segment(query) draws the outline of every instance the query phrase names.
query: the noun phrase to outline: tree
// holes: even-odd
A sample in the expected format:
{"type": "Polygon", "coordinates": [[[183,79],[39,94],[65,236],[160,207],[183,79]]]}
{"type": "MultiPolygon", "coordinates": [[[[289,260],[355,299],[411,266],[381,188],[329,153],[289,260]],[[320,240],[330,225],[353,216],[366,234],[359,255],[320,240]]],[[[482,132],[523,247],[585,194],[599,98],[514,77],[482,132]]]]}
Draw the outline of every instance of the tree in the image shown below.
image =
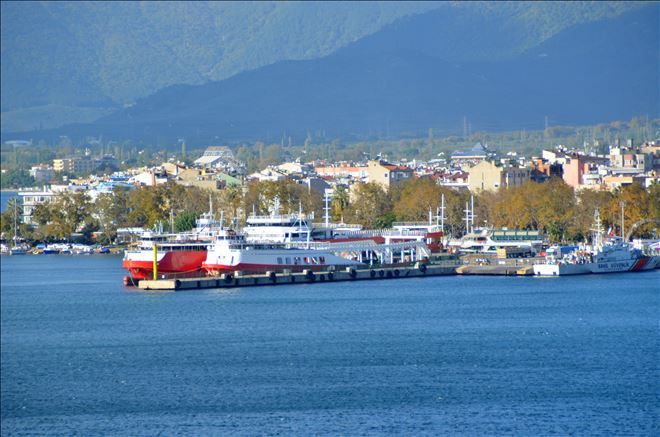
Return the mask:
{"type": "Polygon", "coordinates": [[[229,186],[222,190],[221,190],[219,194],[215,196],[214,205],[220,205],[220,209],[224,212],[225,219],[230,223],[240,219],[239,214],[243,200],[243,191],[241,186],[229,186]]]}
{"type": "Polygon", "coordinates": [[[567,236],[569,241],[587,241],[590,235],[590,230],[593,224],[594,211],[599,208],[604,226],[610,226],[611,222],[607,214],[608,205],[613,200],[613,194],[607,191],[585,190],[581,190],[577,195],[577,199],[576,206],[573,213],[573,219],[569,227],[567,236]]]}
{"type": "MultiPolygon", "coordinates": [[[[353,197],[350,210],[350,221],[355,222],[369,228],[374,228],[376,224],[376,220],[390,211],[390,202],[387,194],[380,184],[372,182],[368,183],[359,183],[354,186],[353,197]]],[[[383,224],[382,220],[379,224],[383,224]]]]}
{"type": "Polygon", "coordinates": [[[191,212],[185,212],[178,214],[174,221],[174,232],[185,232],[190,230],[194,228],[196,221],[198,217],[195,213],[191,212]]]}
{"type": "Polygon", "coordinates": [[[297,212],[301,208],[304,214],[309,214],[314,213],[315,216],[322,214],[323,202],[321,194],[291,180],[283,180],[279,181],[252,181],[247,185],[243,199],[243,209],[246,214],[252,213],[253,207],[257,214],[270,214],[273,210],[275,203],[275,198],[278,199],[280,207],[280,214],[297,212]]]}
{"type": "Polygon", "coordinates": [[[429,209],[434,216],[441,201],[441,195],[449,190],[441,188],[433,179],[427,178],[413,178],[401,184],[400,188],[395,186],[392,195],[394,202],[394,212],[399,219],[407,221],[425,221],[428,217],[429,209]]]}
{"type": "Polygon", "coordinates": [[[73,232],[86,229],[90,232],[94,227],[93,219],[91,213],[91,203],[88,195],[85,192],[80,191],[76,192],[64,192],[57,195],[55,199],[50,202],[38,205],[33,212],[33,219],[41,225],[35,234],[41,238],[49,240],[68,240],[73,232]]]}
{"type": "Polygon", "coordinates": [[[4,189],[13,188],[30,187],[34,185],[35,181],[33,177],[25,170],[19,169],[12,169],[14,170],[9,170],[0,177],[0,188],[4,189]]]}
{"type": "Polygon", "coordinates": [[[346,214],[349,207],[349,202],[350,200],[349,193],[345,186],[341,185],[337,185],[334,191],[334,194],[330,205],[331,211],[331,217],[334,222],[339,222],[343,219],[346,214]]]}
{"type": "MultiPolygon", "coordinates": [[[[625,186],[615,192],[615,196],[609,202],[606,214],[611,218],[611,225],[616,224],[620,232],[621,220],[620,222],[621,208],[621,201],[625,204],[624,212],[625,228],[630,229],[632,225],[643,220],[650,219],[656,220],[660,219],[658,215],[658,205],[653,203],[653,200],[658,201],[657,187],[652,187],[648,191],[638,184],[634,184],[625,186]]],[[[632,236],[643,237],[653,237],[653,232],[657,227],[657,223],[649,223],[638,226],[635,230],[632,236]]]]}

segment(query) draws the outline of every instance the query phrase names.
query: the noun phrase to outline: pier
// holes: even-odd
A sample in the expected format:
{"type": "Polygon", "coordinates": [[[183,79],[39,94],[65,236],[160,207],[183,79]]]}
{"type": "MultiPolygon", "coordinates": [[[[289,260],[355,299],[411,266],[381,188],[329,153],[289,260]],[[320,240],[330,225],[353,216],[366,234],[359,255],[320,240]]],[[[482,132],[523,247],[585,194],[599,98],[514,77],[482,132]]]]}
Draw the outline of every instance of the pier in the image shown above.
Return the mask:
{"type": "Polygon", "coordinates": [[[229,288],[274,285],[286,285],[349,281],[380,280],[388,280],[408,278],[452,275],[456,274],[456,264],[449,262],[440,264],[427,264],[417,263],[413,266],[388,266],[357,269],[350,267],[343,270],[329,271],[319,271],[305,270],[301,272],[277,272],[273,271],[263,274],[243,275],[238,272],[234,274],[223,274],[218,277],[207,277],[178,279],[141,280],[138,285],[140,289],[170,291],[212,288],[229,288]]]}

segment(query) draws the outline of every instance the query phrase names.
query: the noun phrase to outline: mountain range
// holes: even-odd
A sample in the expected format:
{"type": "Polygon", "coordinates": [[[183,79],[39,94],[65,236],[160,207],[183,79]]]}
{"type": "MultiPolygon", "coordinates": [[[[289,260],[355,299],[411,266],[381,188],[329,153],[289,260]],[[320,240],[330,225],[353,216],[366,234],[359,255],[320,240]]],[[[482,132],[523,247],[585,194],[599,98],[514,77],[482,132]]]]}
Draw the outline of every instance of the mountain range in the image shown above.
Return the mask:
{"type": "MultiPolygon", "coordinates": [[[[419,135],[431,128],[438,133],[459,133],[464,130],[499,130],[542,129],[546,121],[551,124],[589,124],[641,115],[658,116],[658,28],[659,4],[577,3],[469,3],[443,4],[414,15],[407,15],[324,56],[303,60],[284,60],[198,85],[171,85],[91,123],[70,125],[63,128],[28,133],[46,138],[64,134],[78,136],[102,134],[117,140],[130,139],[155,144],[171,144],[184,137],[191,144],[263,140],[280,142],[291,137],[297,143],[312,135],[330,138],[362,138],[373,136],[419,135]]],[[[3,133],[3,140],[13,135],[3,133]]]]}
{"type": "Polygon", "coordinates": [[[208,1],[180,2],[131,1],[60,2],[44,1],[18,2],[1,1],[2,91],[0,97],[3,131],[55,127],[66,122],[91,121],[172,84],[200,84],[224,79],[238,73],[286,59],[311,59],[324,56],[373,32],[401,17],[441,7],[443,3],[423,2],[227,2],[208,1]]]}

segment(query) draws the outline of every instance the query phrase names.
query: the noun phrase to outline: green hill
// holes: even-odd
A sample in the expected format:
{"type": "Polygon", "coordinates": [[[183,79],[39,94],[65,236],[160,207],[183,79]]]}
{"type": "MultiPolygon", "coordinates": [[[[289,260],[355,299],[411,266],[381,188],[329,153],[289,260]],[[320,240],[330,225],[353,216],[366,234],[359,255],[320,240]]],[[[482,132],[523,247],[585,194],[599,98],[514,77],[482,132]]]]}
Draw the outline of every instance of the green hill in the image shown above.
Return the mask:
{"type": "Polygon", "coordinates": [[[1,98],[2,132],[54,127],[71,122],[88,122],[173,84],[201,84],[222,79],[283,60],[299,60],[320,58],[376,32],[400,18],[437,9],[448,11],[442,28],[431,37],[443,40],[435,46],[433,55],[452,62],[499,60],[517,55],[575,24],[616,16],[640,4],[623,2],[358,2],[2,2],[1,98]],[[493,38],[494,24],[508,31],[505,38],[493,38]]]}

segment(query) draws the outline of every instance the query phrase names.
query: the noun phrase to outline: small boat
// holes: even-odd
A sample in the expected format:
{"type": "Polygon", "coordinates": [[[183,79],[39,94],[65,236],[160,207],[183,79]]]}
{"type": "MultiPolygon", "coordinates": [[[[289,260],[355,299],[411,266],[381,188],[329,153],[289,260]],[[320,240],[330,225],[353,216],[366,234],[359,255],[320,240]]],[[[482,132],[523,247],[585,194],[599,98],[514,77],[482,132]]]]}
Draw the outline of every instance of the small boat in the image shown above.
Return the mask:
{"type": "Polygon", "coordinates": [[[9,254],[12,255],[23,255],[27,254],[28,249],[24,246],[23,245],[20,245],[16,246],[12,246],[9,250],[9,254]]]}

